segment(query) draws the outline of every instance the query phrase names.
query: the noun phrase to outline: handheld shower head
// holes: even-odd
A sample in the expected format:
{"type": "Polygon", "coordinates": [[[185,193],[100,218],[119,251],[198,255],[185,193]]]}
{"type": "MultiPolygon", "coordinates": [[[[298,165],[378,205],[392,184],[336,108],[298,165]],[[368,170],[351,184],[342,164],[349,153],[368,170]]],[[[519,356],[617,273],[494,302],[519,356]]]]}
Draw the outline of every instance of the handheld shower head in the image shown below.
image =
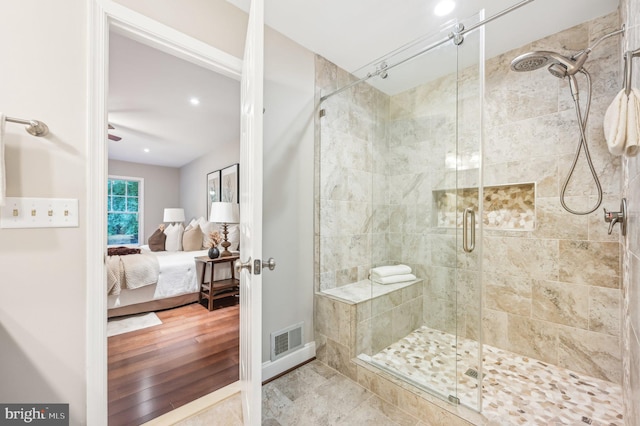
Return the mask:
{"type": "Polygon", "coordinates": [[[555,52],[547,51],[535,51],[526,53],[515,58],[511,63],[511,70],[519,72],[532,71],[550,64],[548,68],[551,74],[559,78],[563,78],[568,75],[573,75],[581,70],[589,54],[590,50],[585,50],[572,57],[566,57],[555,52]]]}
{"type": "Polygon", "coordinates": [[[558,78],[562,79],[568,76],[567,68],[565,66],[558,63],[551,63],[553,64],[549,65],[548,70],[552,75],[558,78]]]}

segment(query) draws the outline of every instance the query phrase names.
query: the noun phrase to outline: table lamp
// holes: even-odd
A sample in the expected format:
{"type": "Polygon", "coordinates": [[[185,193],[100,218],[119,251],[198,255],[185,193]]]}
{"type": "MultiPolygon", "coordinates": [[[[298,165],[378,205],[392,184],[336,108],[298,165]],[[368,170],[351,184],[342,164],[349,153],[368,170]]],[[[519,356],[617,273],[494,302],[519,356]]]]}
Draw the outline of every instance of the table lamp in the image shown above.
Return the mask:
{"type": "Polygon", "coordinates": [[[223,202],[213,202],[211,206],[211,211],[209,221],[215,223],[221,223],[223,228],[223,241],[221,244],[224,249],[219,257],[225,257],[233,255],[228,249],[231,244],[228,240],[228,224],[239,223],[239,206],[237,203],[223,202]]]}
{"type": "Polygon", "coordinates": [[[183,223],[185,219],[184,209],[180,208],[165,208],[164,213],[163,222],[169,222],[174,224],[178,222],[183,223]]]}

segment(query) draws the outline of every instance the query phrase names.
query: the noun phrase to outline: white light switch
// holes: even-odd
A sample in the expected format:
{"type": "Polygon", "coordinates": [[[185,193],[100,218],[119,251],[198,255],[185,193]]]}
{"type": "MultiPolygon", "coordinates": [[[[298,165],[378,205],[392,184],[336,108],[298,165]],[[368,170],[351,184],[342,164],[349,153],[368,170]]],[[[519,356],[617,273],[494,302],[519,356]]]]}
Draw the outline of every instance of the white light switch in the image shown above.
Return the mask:
{"type": "Polygon", "coordinates": [[[30,228],[79,227],[78,215],[79,211],[78,204],[78,199],[31,198],[15,197],[7,197],[5,204],[0,211],[0,228],[30,228]]]}

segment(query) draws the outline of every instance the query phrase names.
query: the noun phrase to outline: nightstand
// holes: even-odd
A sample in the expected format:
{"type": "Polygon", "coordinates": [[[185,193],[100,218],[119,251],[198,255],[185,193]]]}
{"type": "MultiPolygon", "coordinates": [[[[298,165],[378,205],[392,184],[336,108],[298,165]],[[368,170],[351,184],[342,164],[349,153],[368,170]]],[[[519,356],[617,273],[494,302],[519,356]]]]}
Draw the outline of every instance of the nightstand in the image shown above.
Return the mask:
{"type": "Polygon", "coordinates": [[[235,276],[234,262],[239,258],[238,254],[226,257],[221,257],[214,259],[204,256],[194,257],[196,263],[200,288],[199,297],[199,304],[203,299],[207,301],[208,310],[212,311],[214,307],[214,301],[222,298],[233,297],[236,299],[239,294],[239,281],[235,276]],[[229,264],[232,278],[214,281],[214,269],[222,264],[229,264]],[[207,265],[210,265],[209,282],[205,282],[207,265]]]}

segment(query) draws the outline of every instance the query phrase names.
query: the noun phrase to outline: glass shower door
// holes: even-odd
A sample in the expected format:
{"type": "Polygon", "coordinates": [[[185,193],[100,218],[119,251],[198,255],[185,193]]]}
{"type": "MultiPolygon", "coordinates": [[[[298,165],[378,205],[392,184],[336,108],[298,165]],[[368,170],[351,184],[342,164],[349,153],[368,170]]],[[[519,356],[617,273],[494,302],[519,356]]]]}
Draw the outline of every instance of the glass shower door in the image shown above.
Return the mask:
{"type": "MultiPolygon", "coordinates": [[[[388,217],[388,233],[385,241],[373,240],[374,251],[378,243],[389,248],[384,259],[374,253],[371,264],[401,264],[409,266],[418,279],[417,285],[393,284],[402,289],[400,294],[371,282],[371,363],[420,388],[439,395],[444,399],[479,409],[480,347],[480,280],[479,265],[481,174],[481,154],[480,95],[481,91],[480,32],[475,32],[466,36],[462,45],[448,42],[406,61],[414,53],[443,37],[442,33],[377,62],[375,69],[389,68],[372,83],[389,95],[384,154],[374,158],[374,168],[386,169],[387,209],[374,208],[374,223],[381,222],[375,214],[388,217]]],[[[454,30],[448,27],[444,34],[454,30]]]]}
{"type": "Polygon", "coordinates": [[[357,357],[415,386],[455,403],[479,409],[480,345],[480,283],[481,149],[480,101],[482,72],[480,64],[481,38],[478,32],[467,34],[461,45],[450,40],[439,44],[455,28],[451,27],[415,42],[351,74],[322,59],[317,62],[320,86],[331,91],[322,99],[318,159],[318,246],[319,260],[316,292],[316,333],[320,344],[325,344],[328,362],[357,357]],[[372,267],[406,265],[415,278],[380,280],[369,274],[372,267]],[[476,230],[474,250],[472,230],[476,230]],[[475,216],[477,228],[471,223],[475,216]]]}
{"type": "MultiPolygon", "coordinates": [[[[482,124],[481,103],[483,90],[484,60],[483,27],[464,36],[464,41],[458,48],[458,65],[456,161],[456,263],[456,336],[457,340],[456,375],[457,402],[480,411],[481,407],[482,346],[481,333],[481,278],[483,197],[482,184],[482,124]]],[[[468,26],[482,19],[479,15],[468,20],[468,26]]]]}

